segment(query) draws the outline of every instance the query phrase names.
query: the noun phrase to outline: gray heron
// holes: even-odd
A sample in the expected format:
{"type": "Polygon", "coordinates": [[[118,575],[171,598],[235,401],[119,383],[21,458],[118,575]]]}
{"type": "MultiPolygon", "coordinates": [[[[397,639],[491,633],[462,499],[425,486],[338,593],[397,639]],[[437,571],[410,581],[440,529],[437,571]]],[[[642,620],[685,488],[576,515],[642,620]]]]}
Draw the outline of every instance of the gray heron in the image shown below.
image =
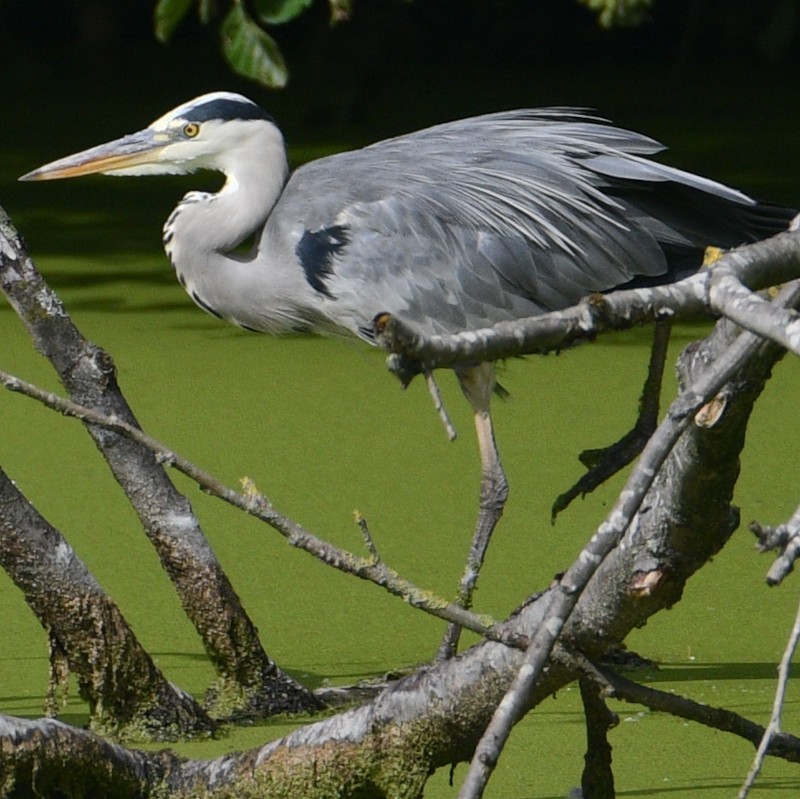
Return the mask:
{"type": "MultiPolygon", "coordinates": [[[[219,193],[188,192],[169,217],[162,232],[165,250],[181,284],[203,310],[249,330],[276,333],[291,331],[342,332],[374,344],[374,319],[388,312],[423,335],[464,331],[568,307],[590,293],[608,291],[641,279],[662,283],[699,267],[706,245],[728,247],[766,237],[785,228],[794,212],[761,203],[730,187],[649,159],[664,147],[648,137],[619,128],[580,110],[552,108],[503,112],[447,123],[317,160],[290,172],[283,136],[272,117],[251,100],[235,93],[215,92],[179,105],[141,131],[56,161],[24,175],[22,181],[66,178],[95,173],[125,176],[189,173],[202,169],[222,172],[226,179],[219,193]],[[252,237],[255,243],[243,252],[241,245],[252,237]]],[[[491,362],[455,367],[455,373],[473,410],[481,460],[481,485],[478,521],[458,597],[467,606],[490,538],[509,492],[492,429],[489,400],[495,387],[495,369],[491,362]]],[[[455,652],[457,634],[453,629],[441,652],[455,652]]]]}

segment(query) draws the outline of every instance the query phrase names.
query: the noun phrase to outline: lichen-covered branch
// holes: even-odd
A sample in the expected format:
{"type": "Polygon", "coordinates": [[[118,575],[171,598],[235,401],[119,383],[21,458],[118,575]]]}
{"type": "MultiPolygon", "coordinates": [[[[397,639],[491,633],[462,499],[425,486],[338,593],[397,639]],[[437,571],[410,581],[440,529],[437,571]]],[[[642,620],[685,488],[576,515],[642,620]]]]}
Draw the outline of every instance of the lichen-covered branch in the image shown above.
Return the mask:
{"type": "Polygon", "coordinates": [[[76,797],[113,797],[117,799],[142,799],[155,796],[164,776],[174,765],[175,758],[169,752],[153,753],[126,749],[88,731],[73,727],[53,719],[31,721],[0,715],[0,794],[6,799],[26,799],[30,797],[58,797],[72,799],[76,797]]]}
{"type": "MultiPolygon", "coordinates": [[[[372,702],[302,728],[281,740],[248,752],[232,753],[210,761],[172,761],[163,767],[158,784],[146,796],[165,790],[176,796],[339,797],[343,799],[419,799],[429,771],[471,758],[493,713],[521,669],[523,654],[514,648],[486,640],[452,660],[431,666],[390,686],[372,702]]],[[[562,628],[559,640],[566,649],[594,656],[622,642],[630,631],[679,599],[687,580],[723,546],[739,521],[731,502],[749,413],[780,353],[774,346],[764,344],[744,369],[735,370],[716,413],[695,418],[690,401],[681,407],[689,423],[656,476],[643,504],[625,529],[619,546],[610,550],[589,579],[562,628]]],[[[688,348],[681,361],[685,387],[720,359],[736,335],[731,325],[722,322],[708,342],[688,348]]],[[[546,626],[547,611],[555,594],[563,589],[556,585],[533,598],[501,626],[520,636],[533,637],[546,626]]],[[[575,668],[553,656],[526,696],[526,711],[578,676],[575,668]]],[[[26,749],[18,759],[13,748],[1,750],[7,779],[24,779],[37,755],[26,749]]],[[[50,767],[46,762],[36,762],[41,771],[50,767]]],[[[23,727],[41,722],[19,722],[23,727]]]]}
{"type": "MultiPolygon", "coordinates": [[[[206,539],[188,500],[173,485],[163,468],[150,451],[113,430],[88,424],[87,428],[135,510],[179,596],[184,609],[197,630],[220,679],[208,694],[211,709],[217,716],[258,715],[317,708],[313,694],[278,668],[262,647],[256,627],[250,619],[206,539]]],[[[73,401],[124,421],[133,428],[139,426],[118,385],[114,365],[109,354],[85,339],[72,321],[62,303],[35,268],[20,237],[4,210],[0,208],[0,286],[29,332],[38,351],[49,359],[73,401]]]]}
{"type": "Polygon", "coordinates": [[[26,601],[48,634],[52,652],[63,658],[77,676],[80,693],[89,704],[91,729],[99,733],[132,740],[173,740],[212,733],[217,726],[189,695],[167,681],[141,646],[116,605],[105,593],[61,534],[38,513],[0,468],[0,564],[23,593],[26,601]]]}

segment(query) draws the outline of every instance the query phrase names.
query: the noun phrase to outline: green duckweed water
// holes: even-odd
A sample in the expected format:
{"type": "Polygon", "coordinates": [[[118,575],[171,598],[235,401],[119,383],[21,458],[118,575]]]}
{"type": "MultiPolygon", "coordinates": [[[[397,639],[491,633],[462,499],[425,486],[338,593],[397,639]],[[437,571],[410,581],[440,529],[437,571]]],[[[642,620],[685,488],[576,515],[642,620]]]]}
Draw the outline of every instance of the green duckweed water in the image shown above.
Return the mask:
{"type": "MultiPolygon", "coordinates": [[[[444,398],[460,435],[448,443],[422,383],[403,392],[384,368],[381,354],[355,343],[313,338],[274,339],[228,328],[195,308],[176,284],[157,245],[160,222],[181,190],[148,182],[101,189],[99,183],[60,186],[32,212],[15,217],[45,275],[54,284],[84,334],[113,353],[123,390],[145,430],[234,486],[246,475],[282,510],[321,536],[357,551],[362,544],[352,511],[365,515],[383,559],[419,585],[449,596],[455,588],[469,539],[477,495],[477,459],[469,415],[452,377],[442,374],[444,398]],[[58,207],[71,209],[69,217],[49,217],[58,207]]],[[[580,472],[577,453],[616,439],[632,421],[646,364],[649,333],[637,330],[556,356],[508,362],[500,378],[512,398],[495,404],[497,434],[511,484],[511,497],[479,587],[477,609],[501,616],[563,569],[602,519],[621,484],[621,477],[564,513],[555,527],[549,526],[549,504],[580,472]]],[[[273,531],[212,499],[176,474],[273,658],[309,685],[350,682],[429,659],[438,643],[441,625],[368,585],[331,571],[291,548],[273,531]]],[[[25,493],[64,534],[119,606],[168,678],[200,697],[213,676],[198,641],[135,518],[82,427],[7,391],[0,394],[2,465],[25,493]]],[[[769,716],[775,673],[797,602],[796,577],[774,590],[763,585],[769,559],[755,554],[751,535],[742,528],[723,552],[690,583],[683,602],[630,637],[629,646],[659,662],[660,669],[639,676],[662,688],[731,708],[763,723],[769,716]]],[[[751,763],[752,746],[731,737],[631,706],[614,705],[622,721],[612,734],[619,796],[720,798],[733,796],[751,763]]],[[[486,795],[498,799],[562,798],[580,779],[584,746],[579,692],[567,689],[531,713],[515,733],[486,795]]],[[[796,500],[798,435],[793,424],[800,380],[797,363],[785,360],[752,418],[737,497],[744,521],[778,522],[791,514],[796,500]]],[[[0,573],[0,711],[31,718],[40,716],[47,681],[46,638],[15,587],[0,573]]],[[[57,390],[50,368],[33,350],[13,311],[0,304],[1,368],[57,390]]],[[[226,738],[174,747],[187,756],[206,757],[259,744],[294,729],[302,720],[279,721],[230,731],[226,738]]],[[[795,766],[769,760],[753,797],[797,797],[800,775],[795,766]]],[[[451,788],[445,770],[432,777],[426,797],[453,797],[466,768],[460,765],[451,788]]],[[[791,685],[783,727],[794,732],[800,723],[800,693],[791,685]]],[[[80,725],[87,716],[74,691],[63,709],[63,719],[80,725]]],[[[703,327],[678,329],[673,342],[673,358],[703,327]]]]}
{"type": "MultiPolygon", "coordinates": [[[[271,339],[226,328],[195,309],[171,283],[144,279],[165,268],[160,255],[109,264],[53,257],[40,259],[85,334],[114,354],[123,388],[145,429],[234,485],[247,475],[284,511],[328,539],[357,550],[361,542],[351,511],[364,513],[385,561],[422,585],[448,595],[456,583],[474,511],[477,469],[469,416],[446,373],[443,378],[445,398],[461,434],[457,443],[447,442],[421,384],[402,393],[384,370],[381,355],[353,344],[312,338],[271,339]],[[74,281],[74,271],[102,273],[119,268],[121,281],[74,281]]],[[[498,432],[513,491],[479,588],[479,608],[500,616],[569,561],[604,513],[620,481],[577,504],[552,528],[548,521],[549,502],[578,472],[577,451],[613,439],[631,418],[646,358],[647,336],[642,331],[552,357],[509,363],[502,378],[512,398],[496,407],[498,432]]],[[[273,657],[308,684],[348,682],[430,658],[439,637],[439,625],[371,587],[330,571],[290,548],[274,532],[208,498],[177,475],[273,657]]],[[[199,696],[213,676],[196,637],[125,501],[80,426],[44,410],[27,399],[3,393],[3,464],[11,476],[69,540],[116,601],[168,677],[199,696]]],[[[793,583],[769,591],[762,582],[768,559],[755,555],[749,535],[740,530],[726,550],[690,584],[685,601],[631,637],[630,645],[662,664],[648,679],[666,688],[764,720],[769,712],[774,673],[791,621],[796,594],[793,583]]],[[[631,707],[619,706],[622,722],[613,733],[620,795],[729,797],[748,767],[751,747],[729,737],[631,707]]],[[[566,690],[532,714],[515,734],[489,795],[509,799],[562,795],[579,780],[583,747],[578,691],[566,690]]],[[[743,517],[776,521],[791,511],[795,475],[789,421],[798,386],[798,368],[789,360],[781,366],[753,421],[738,495],[743,517]]],[[[0,576],[2,710],[21,716],[39,716],[46,683],[46,638],[15,587],[0,576]]],[[[33,353],[12,311],[0,310],[5,369],[56,389],[47,365],[33,353]]],[[[224,740],[178,746],[183,754],[205,758],[283,734],[301,722],[285,721],[231,732],[224,740]]],[[[765,796],[796,796],[800,781],[795,768],[770,761],[765,771],[765,796]]],[[[786,707],[785,729],[800,721],[800,698],[793,687],[786,707]]],[[[65,720],[81,724],[86,711],[73,696],[63,711],[65,720]]],[[[452,797],[445,773],[434,776],[428,796],[452,797]]],[[[681,330],[674,345],[679,348],[693,331],[681,330]]]]}

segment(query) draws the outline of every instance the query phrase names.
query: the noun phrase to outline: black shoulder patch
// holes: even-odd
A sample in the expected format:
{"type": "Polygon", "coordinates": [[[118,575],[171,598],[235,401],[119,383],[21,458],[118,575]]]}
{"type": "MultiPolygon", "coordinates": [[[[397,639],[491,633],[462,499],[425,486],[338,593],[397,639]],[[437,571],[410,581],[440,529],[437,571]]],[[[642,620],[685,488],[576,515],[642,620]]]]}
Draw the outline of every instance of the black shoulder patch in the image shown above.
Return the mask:
{"type": "Polygon", "coordinates": [[[314,231],[306,230],[296,246],[296,253],[305,273],[307,281],[316,291],[329,297],[333,297],[326,284],[326,280],[333,274],[333,258],[341,253],[349,242],[349,229],[345,226],[337,225],[314,231]]]}
{"type": "Polygon", "coordinates": [[[210,120],[247,120],[260,119],[274,122],[274,118],[256,104],[248,101],[225,98],[218,98],[201,104],[187,110],[183,118],[189,121],[200,123],[210,120]]]}

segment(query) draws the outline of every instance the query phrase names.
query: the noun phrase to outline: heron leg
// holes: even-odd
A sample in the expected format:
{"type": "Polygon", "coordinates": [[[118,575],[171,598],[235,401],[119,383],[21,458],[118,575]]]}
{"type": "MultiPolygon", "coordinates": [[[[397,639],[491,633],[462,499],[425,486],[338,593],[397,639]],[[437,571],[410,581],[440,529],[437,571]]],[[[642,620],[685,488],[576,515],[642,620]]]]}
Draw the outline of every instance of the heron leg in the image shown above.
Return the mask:
{"type": "MultiPolygon", "coordinates": [[[[457,601],[462,607],[470,607],[477,580],[493,532],[502,514],[508,494],[508,482],[501,463],[495,439],[490,411],[491,394],[495,386],[494,366],[490,363],[483,363],[477,366],[458,370],[457,374],[463,391],[472,406],[481,461],[481,481],[479,511],[472,541],[459,587],[457,601]]],[[[438,661],[448,659],[456,653],[461,630],[459,625],[449,624],[437,654],[438,661]]]]}

